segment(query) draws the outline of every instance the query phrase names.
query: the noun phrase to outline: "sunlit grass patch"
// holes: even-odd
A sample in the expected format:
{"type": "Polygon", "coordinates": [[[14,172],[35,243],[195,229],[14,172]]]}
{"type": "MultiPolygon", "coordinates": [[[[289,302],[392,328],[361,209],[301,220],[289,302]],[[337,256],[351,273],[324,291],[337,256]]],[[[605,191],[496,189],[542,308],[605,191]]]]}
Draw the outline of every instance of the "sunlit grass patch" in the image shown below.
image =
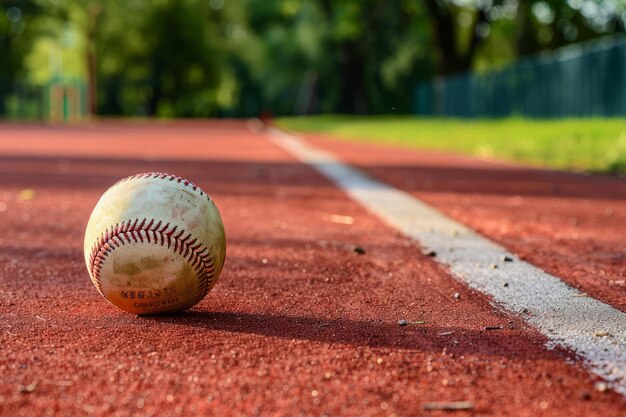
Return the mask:
{"type": "Polygon", "coordinates": [[[517,118],[497,119],[473,119],[427,118],[411,116],[392,117],[388,116],[343,116],[326,115],[316,116],[280,118],[276,121],[279,127],[296,131],[324,133],[340,138],[403,146],[420,149],[430,149],[462,153],[484,158],[498,158],[537,166],[568,170],[579,170],[617,174],[626,174],[626,119],[612,118],[598,118],[539,120],[517,118]]]}

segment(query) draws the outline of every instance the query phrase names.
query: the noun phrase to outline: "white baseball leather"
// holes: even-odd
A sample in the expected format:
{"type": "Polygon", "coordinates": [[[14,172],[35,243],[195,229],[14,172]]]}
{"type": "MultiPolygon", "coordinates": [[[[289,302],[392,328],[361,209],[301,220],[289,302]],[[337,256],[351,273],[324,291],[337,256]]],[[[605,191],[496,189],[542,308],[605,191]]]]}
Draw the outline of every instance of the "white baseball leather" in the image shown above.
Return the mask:
{"type": "Polygon", "coordinates": [[[163,173],[145,173],[123,179],[106,191],[93,210],[86,229],[84,244],[85,261],[92,281],[100,293],[110,302],[123,310],[137,314],[154,314],[168,312],[182,311],[198,303],[215,284],[221,272],[225,257],[225,234],[220,214],[211,199],[199,188],[183,178],[163,173]]]}

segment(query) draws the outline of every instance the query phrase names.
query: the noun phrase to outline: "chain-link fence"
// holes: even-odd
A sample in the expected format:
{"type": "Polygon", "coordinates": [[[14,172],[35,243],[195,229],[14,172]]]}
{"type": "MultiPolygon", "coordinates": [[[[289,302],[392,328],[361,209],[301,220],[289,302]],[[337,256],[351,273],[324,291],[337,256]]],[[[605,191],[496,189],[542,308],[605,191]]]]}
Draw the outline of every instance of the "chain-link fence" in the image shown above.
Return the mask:
{"type": "Polygon", "coordinates": [[[626,37],[621,36],[565,47],[553,52],[523,59],[503,69],[484,73],[471,72],[447,77],[436,78],[417,87],[415,99],[415,109],[418,114],[465,117],[497,117],[515,115],[534,117],[626,116],[626,37]]]}

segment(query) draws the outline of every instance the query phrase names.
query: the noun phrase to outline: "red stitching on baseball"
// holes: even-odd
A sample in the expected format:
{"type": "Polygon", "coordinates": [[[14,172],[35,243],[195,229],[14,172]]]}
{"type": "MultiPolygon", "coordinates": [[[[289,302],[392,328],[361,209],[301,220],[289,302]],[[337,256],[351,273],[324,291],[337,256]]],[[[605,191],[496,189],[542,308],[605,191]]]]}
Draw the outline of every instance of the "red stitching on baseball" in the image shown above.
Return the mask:
{"type": "Polygon", "coordinates": [[[185,234],[185,230],[181,230],[174,236],[177,226],[173,226],[171,231],[169,222],[162,226],[162,220],[155,224],[155,219],[151,219],[147,225],[145,217],[138,226],[139,219],[124,221],[104,231],[93,246],[90,257],[91,271],[97,289],[102,293],[101,276],[101,271],[106,258],[116,249],[126,244],[139,241],[144,242],[142,235],[146,237],[148,243],[164,245],[165,239],[169,249],[173,239],[174,245],[174,250],[184,257],[198,274],[204,270],[205,279],[201,280],[198,293],[195,299],[199,301],[208,293],[208,289],[214,277],[214,262],[208,248],[200,243],[196,245],[197,239],[188,240],[192,238],[191,232],[184,239],[180,238],[185,234]],[[154,236],[150,241],[150,232],[154,236]]]}
{"type": "Polygon", "coordinates": [[[207,195],[197,186],[193,183],[181,177],[174,175],[165,173],[157,172],[148,172],[130,176],[122,179],[117,182],[114,186],[126,181],[137,179],[143,179],[156,178],[163,179],[171,181],[175,181],[180,184],[181,183],[187,187],[191,187],[195,191],[199,192],[201,195],[205,195],[208,200],[212,202],[211,198],[207,195]]]}

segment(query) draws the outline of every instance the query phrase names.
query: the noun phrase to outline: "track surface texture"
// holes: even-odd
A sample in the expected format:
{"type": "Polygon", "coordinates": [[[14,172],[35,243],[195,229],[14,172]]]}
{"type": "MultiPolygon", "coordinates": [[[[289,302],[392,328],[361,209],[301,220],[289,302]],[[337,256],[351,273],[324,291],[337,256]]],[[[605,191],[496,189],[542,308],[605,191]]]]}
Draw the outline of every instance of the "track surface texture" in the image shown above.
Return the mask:
{"type": "MultiPolygon", "coordinates": [[[[605,388],[570,351],[545,348],[546,339],[517,316],[493,307],[488,298],[455,280],[414,242],[382,223],[320,175],[268,141],[263,133],[251,133],[242,122],[138,123],[110,122],[78,127],[0,125],[0,416],[64,415],[125,416],[195,415],[358,416],[568,416],[622,416],[626,407],[625,398],[605,388]],[[141,317],[121,312],[99,296],[88,277],[82,255],[82,236],[91,211],[102,193],[122,177],[146,171],[168,172],[191,179],[212,197],[222,212],[227,234],[227,258],[221,280],[202,302],[184,314],[141,317]],[[473,409],[456,411],[425,410],[426,402],[473,401],[473,409]],[[485,326],[502,326],[501,330],[485,330],[485,326]]],[[[312,137],[308,140],[329,150],[381,180],[411,192],[456,219],[586,293],[624,312],[626,192],[623,180],[539,171],[467,158],[335,142],[312,137]]]]}
{"type": "Polygon", "coordinates": [[[516,253],[522,258],[556,276],[585,293],[626,313],[626,180],[600,175],[589,175],[534,169],[491,161],[433,152],[408,152],[404,149],[351,143],[310,136],[307,140],[321,148],[330,150],[344,161],[389,184],[412,194],[456,220],[516,253]]]}

